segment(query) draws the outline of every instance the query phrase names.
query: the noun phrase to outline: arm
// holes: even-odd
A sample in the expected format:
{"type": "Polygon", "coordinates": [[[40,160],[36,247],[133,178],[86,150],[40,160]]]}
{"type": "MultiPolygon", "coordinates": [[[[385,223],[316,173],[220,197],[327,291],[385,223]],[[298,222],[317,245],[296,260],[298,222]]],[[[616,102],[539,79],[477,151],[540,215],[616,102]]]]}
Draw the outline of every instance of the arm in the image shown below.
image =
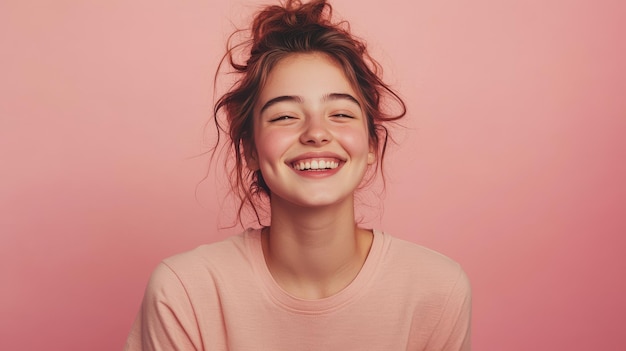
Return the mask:
{"type": "Polygon", "coordinates": [[[166,264],[162,263],[154,270],[147,286],[141,308],[132,328],[125,347],[125,351],[144,350],[197,350],[201,348],[197,322],[189,297],[182,283],[176,274],[166,264]]]}
{"type": "Polygon", "coordinates": [[[471,351],[471,288],[469,280],[465,273],[459,268],[459,275],[455,284],[451,291],[447,301],[442,312],[441,318],[432,336],[428,345],[427,350],[459,351],[471,351]]]}

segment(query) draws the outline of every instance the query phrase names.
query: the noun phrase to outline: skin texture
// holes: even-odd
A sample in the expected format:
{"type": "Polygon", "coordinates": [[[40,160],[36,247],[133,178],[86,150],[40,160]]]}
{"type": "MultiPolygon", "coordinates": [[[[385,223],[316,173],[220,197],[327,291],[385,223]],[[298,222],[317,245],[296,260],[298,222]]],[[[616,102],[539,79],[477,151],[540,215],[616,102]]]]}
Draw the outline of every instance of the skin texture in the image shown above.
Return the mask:
{"type": "Polygon", "coordinates": [[[366,258],[372,239],[371,231],[357,228],[354,222],[354,192],[362,180],[367,169],[376,160],[368,140],[367,124],[355,91],[338,64],[323,53],[293,54],[280,61],[270,74],[255,108],[255,147],[247,161],[250,169],[260,169],[270,190],[272,225],[264,231],[264,251],[268,267],[279,284],[290,293],[303,298],[322,298],[340,291],[354,279],[366,258]],[[295,166],[322,160],[338,167],[324,170],[298,170],[295,166]]]}

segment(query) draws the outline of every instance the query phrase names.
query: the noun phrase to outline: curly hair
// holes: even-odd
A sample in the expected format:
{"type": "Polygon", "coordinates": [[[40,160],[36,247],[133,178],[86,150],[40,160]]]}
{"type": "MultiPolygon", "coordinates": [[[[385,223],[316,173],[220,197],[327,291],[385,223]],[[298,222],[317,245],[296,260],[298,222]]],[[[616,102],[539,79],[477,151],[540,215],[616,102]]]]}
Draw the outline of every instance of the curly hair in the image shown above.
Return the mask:
{"type": "MultiPolygon", "coordinates": [[[[323,53],[340,64],[347,78],[363,102],[363,108],[367,121],[370,144],[377,156],[376,171],[380,170],[384,180],[382,165],[389,137],[385,124],[402,118],[406,113],[406,107],[402,99],[380,78],[381,66],[368,54],[365,43],[351,34],[349,24],[344,21],[333,23],[332,18],[332,6],[324,0],[313,0],[304,4],[297,0],[288,0],[281,5],[267,6],[256,14],[251,26],[248,39],[238,42],[239,35],[248,31],[238,29],[228,39],[227,50],[218,67],[218,74],[226,60],[238,77],[229,90],[216,101],[213,113],[218,135],[216,145],[220,143],[221,134],[227,135],[228,153],[234,155],[234,162],[227,167],[232,191],[239,197],[238,220],[242,223],[242,212],[248,205],[253,211],[260,225],[259,206],[266,203],[270,192],[260,171],[247,169],[245,159],[254,149],[254,132],[253,109],[271,71],[279,61],[292,54],[299,53],[323,53]],[[392,114],[384,113],[383,98],[391,98],[399,107],[398,113],[392,114]]],[[[217,87],[217,73],[215,83],[217,87]]]]}

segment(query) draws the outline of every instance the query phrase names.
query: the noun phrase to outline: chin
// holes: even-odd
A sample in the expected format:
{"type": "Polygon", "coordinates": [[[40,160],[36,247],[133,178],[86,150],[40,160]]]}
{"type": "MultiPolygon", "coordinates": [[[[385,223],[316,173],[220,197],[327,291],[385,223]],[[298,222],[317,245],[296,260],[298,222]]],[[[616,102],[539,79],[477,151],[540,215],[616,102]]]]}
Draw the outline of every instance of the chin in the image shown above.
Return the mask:
{"type": "Polygon", "coordinates": [[[318,194],[314,196],[306,194],[290,194],[286,196],[282,195],[279,193],[272,193],[270,201],[272,205],[278,205],[283,204],[298,207],[303,209],[310,208],[318,208],[339,205],[352,198],[349,196],[342,196],[336,193],[330,194],[318,194]]]}

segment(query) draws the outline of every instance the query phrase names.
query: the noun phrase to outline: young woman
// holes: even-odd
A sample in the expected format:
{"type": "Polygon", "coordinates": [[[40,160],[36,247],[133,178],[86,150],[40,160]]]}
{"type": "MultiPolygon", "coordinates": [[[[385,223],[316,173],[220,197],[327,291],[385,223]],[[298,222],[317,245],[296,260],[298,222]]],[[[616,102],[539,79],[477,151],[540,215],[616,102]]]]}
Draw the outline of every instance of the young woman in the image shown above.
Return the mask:
{"type": "Polygon", "coordinates": [[[256,211],[265,203],[268,207],[270,224],[259,229],[249,229],[237,236],[166,259],[155,270],[147,288],[142,306],[127,342],[128,350],[470,350],[470,288],[466,276],[457,263],[428,249],[400,240],[380,231],[361,228],[355,222],[355,192],[366,179],[368,171],[380,171],[387,140],[385,123],[404,116],[404,104],[376,75],[376,62],[369,58],[364,45],[341,26],[330,22],[331,8],[324,0],[315,0],[305,4],[289,0],[282,6],[267,6],[254,19],[247,61],[239,64],[235,62],[232,46],[227,55],[232,66],[242,77],[216,104],[215,113],[218,128],[227,133],[234,159],[233,180],[241,199],[240,215],[245,204],[256,211]],[[395,116],[382,113],[382,98],[396,99],[402,112],[395,116]],[[220,122],[220,114],[226,117],[226,124],[220,122]]]}

